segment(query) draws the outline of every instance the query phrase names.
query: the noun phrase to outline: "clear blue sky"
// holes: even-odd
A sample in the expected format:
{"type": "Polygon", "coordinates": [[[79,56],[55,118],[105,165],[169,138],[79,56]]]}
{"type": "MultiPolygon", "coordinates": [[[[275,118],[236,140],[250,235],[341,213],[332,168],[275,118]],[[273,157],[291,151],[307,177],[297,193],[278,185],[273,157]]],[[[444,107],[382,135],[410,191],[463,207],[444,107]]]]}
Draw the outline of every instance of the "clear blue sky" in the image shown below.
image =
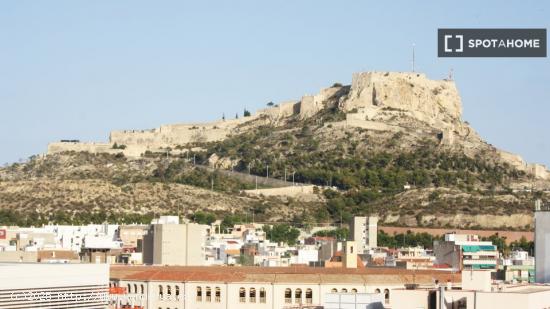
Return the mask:
{"type": "Polygon", "coordinates": [[[253,110],[264,107],[266,102],[298,98],[305,93],[312,94],[334,82],[350,83],[352,72],[369,70],[390,71],[410,71],[411,45],[416,42],[417,69],[436,79],[444,78],[452,66],[463,101],[465,117],[489,143],[521,155],[529,161],[550,164],[550,59],[438,59],[436,53],[436,32],[439,27],[550,27],[550,1],[249,1],[126,1],[122,0],[66,1],[16,1],[0,2],[0,163],[11,162],[46,151],[47,142],[62,139],[79,139],[85,141],[107,141],[109,130],[150,128],[169,123],[212,120],[242,112],[244,107],[253,110]]]}

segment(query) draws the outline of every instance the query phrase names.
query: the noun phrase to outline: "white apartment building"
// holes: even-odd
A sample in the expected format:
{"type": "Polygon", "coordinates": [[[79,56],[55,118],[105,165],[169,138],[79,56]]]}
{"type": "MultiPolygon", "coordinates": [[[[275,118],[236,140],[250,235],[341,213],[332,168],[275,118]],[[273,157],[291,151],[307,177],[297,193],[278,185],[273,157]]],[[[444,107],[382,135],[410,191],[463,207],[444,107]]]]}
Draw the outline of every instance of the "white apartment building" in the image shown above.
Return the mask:
{"type": "Polygon", "coordinates": [[[452,233],[445,235],[445,241],[434,241],[434,252],[437,264],[447,264],[452,268],[457,270],[468,269],[496,269],[500,255],[496,246],[489,241],[480,241],[478,235],[462,234],[456,234],[452,233]]]}
{"type": "Polygon", "coordinates": [[[108,304],[109,267],[105,264],[52,264],[30,263],[0,263],[0,309],[66,308],[75,308],[106,309],[108,304]]]}

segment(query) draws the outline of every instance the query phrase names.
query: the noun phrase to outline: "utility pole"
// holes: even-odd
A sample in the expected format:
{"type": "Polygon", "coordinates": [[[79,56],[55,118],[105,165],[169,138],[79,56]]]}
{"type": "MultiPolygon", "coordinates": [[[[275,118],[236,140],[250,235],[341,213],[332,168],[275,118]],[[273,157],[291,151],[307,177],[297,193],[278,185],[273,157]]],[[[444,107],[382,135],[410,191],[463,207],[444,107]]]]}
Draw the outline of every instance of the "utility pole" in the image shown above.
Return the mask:
{"type": "Polygon", "coordinates": [[[267,169],[267,178],[269,178],[269,165],[266,165],[267,169]]]}
{"type": "Polygon", "coordinates": [[[249,163],[248,166],[248,172],[250,176],[251,173],[251,163],[249,163]]]}
{"type": "Polygon", "coordinates": [[[214,179],[212,176],[211,181],[211,190],[214,191],[214,179]]]}
{"type": "Polygon", "coordinates": [[[197,155],[193,154],[193,165],[196,165],[196,156],[197,155]]]}
{"type": "Polygon", "coordinates": [[[287,179],[286,168],[285,166],[284,173],[284,181],[286,182],[287,179]]]}
{"type": "Polygon", "coordinates": [[[293,171],[292,176],[292,181],[294,187],[295,185],[295,181],[294,174],[295,176],[295,171],[293,171]]]}
{"type": "Polygon", "coordinates": [[[256,192],[258,189],[258,178],[259,177],[255,176],[255,180],[256,192]]]}

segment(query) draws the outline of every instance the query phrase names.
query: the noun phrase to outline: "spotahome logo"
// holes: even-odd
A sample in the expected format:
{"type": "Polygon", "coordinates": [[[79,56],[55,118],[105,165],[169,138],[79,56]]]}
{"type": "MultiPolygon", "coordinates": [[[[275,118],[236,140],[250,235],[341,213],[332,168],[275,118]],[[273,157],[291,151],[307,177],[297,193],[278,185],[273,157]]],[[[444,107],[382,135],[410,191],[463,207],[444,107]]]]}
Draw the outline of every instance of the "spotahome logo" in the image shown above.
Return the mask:
{"type": "Polygon", "coordinates": [[[546,29],[438,29],[438,57],[547,57],[547,38],[546,29]]]}

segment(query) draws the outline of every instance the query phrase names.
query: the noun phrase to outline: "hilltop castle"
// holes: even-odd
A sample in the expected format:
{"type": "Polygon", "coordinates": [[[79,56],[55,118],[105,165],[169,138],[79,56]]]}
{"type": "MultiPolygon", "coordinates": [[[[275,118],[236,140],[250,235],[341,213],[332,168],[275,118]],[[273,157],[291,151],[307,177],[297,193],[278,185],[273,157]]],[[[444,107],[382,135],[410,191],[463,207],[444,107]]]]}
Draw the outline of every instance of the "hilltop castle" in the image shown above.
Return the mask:
{"type": "Polygon", "coordinates": [[[443,145],[447,147],[458,147],[467,154],[473,155],[483,149],[495,154],[499,161],[505,162],[540,179],[550,179],[550,173],[543,165],[526,163],[520,156],[501,151],[487,144],[466,122],[462,121],[462,103],[454,81],[450,80],[430,80],[424,74],[395,72],[365,72],[354,74],[351,86],[336,85],[322,89],[318,94],[303,96],[300,100],[282,102],[272,107],[260,110],[248,117],[204,123],[163,125],[157,128],[146,130],[111,131],[108,143],[69,141],[54,142],[48,145],[48,154],[70,151],[85,151],[93,153],[122,153],[128,157],[139,157],[146,152],[168,152],[175,154],[187,151],[188,145],[200,142],[220,141],[231,135],[242,133],[262,125],[270,124],[275,126],[283,124],[289,119],[305,119],[316,116],[320,112],[328,107],[337,108],[345,113],[345,119],[331,124],[335,128],[363,128],[369,130],[399,132],[415,135],[437,135],[443,145]]]}

